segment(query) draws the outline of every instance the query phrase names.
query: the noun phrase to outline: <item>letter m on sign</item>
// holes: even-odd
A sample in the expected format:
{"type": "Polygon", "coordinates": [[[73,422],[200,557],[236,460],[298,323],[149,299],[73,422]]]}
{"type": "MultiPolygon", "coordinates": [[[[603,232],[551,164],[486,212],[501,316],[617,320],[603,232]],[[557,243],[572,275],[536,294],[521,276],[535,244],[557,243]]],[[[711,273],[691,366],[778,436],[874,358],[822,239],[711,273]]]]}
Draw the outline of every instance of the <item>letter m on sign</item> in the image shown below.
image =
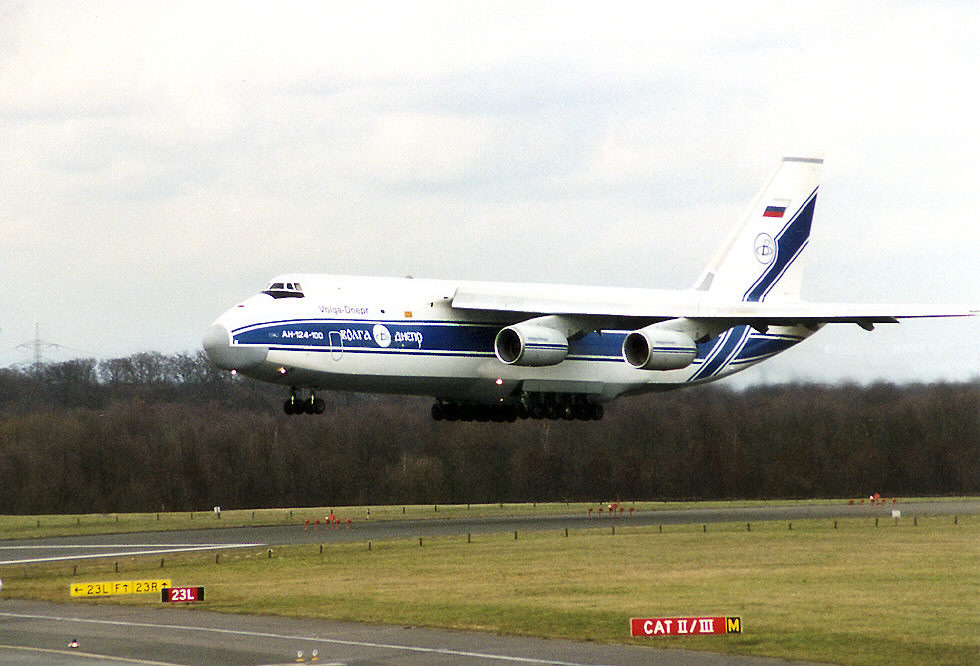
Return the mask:
{"type": "Polygon", "coordinates": [[[725,620],[726,633],[741,633],[741,621],[740,617],[726,617],[725,620]]]}

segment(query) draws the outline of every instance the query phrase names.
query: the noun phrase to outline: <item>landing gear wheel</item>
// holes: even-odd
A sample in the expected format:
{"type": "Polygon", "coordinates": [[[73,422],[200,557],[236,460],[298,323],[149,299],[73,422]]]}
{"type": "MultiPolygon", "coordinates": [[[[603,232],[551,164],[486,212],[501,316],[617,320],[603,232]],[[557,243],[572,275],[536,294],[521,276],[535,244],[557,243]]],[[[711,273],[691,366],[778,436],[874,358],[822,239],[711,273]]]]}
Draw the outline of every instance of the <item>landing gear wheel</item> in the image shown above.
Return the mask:
{"type": "Polygon", "coordinates": [[[309,414],[322,414],[325,410],[326,406],[324,400],[317,398],[313,392],[311,391],[308,399],[301,399],[298,394],[298,389],[292,388],[290,396],[283,404],[283,412],[288,415],[309,414]]]}

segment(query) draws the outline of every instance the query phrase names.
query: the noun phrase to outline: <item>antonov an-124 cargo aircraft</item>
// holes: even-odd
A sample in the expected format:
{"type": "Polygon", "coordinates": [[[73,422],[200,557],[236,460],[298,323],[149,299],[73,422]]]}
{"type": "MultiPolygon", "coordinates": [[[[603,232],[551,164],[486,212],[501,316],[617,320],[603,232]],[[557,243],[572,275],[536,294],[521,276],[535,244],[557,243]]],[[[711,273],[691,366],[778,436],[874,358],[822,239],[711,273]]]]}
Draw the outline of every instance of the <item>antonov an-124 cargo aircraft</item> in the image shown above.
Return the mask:
{"type": "Polygon", "coordinates": [[[220,368],[290,388],[284,407],[287,414],[322,413],[325,405],[316,393],[324,390],[433,396],[432,416],[437,420],[511,421],[522,418],[598,420],[603,416],[603,404],[619,397],[710,382],[752,366],[802,342],[826,324],[849,323],[867,329],[904,318],[969,316],[977,312],[958,306],[899,306],[809,303],[799,300],[802,271],[816,200],[821,159],[786,157],[690,290],[662,290],[533,284],[441,281],[405,278],[286,274],[273,278],[266,289],[226,311],[207,330],[202,344],[211,360],[220,368]]]}

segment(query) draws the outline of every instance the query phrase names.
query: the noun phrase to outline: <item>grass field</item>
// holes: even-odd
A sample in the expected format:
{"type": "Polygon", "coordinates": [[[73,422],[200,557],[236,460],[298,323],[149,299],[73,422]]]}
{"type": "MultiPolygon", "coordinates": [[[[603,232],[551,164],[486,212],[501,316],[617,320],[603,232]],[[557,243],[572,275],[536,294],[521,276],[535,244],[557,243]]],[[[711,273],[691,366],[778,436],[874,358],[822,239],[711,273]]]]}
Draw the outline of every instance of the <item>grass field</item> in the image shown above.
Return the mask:
{"type": "MultiPolygon", "coordinates": [[[[207,601],[200,607],[215,610],[446,627],[616,643],[629,643],[850,664],[912,663],[963,664],[980,663],[980,515],[881,520],[878,528],[872,518],[804,521],[792,523],[725,524],[629,528],[622,526],[560,532],[483,535],[426,539],[421,547],[417,540],[280,548],[271,553],[263,550],[168,556],[161,570],[159,557],[133,558],[120,562],[118,575],[113,561],[79,563],[76,575],[66,563],[2,569],[3,596],[68,602],[68,584],[78,581],[168,577],[177,585],[206,585],[207,601]],[[630,617],[734,615],[742,617],[743,634],[707,637],[630,639],[630,617]]],[[[152,597],[118,597],[74,603],[160,604],[152,597]]],[[[414,508],[423,513],[437,513],[431,506],[414,508]]],[[[399,507],[391,509],[392,517],[401,518],[399,507]]],[[[158,523],[152,514],[142,520],[158,523]]]]}

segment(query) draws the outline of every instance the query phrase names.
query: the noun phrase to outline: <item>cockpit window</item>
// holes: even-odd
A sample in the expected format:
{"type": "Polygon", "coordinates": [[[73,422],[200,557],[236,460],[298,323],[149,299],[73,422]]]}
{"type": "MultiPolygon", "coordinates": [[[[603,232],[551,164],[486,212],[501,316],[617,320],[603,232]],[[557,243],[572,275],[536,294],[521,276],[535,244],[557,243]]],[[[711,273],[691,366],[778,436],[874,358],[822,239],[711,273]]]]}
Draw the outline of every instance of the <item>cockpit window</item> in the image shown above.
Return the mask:
{"type": "Polygon", "coordinates": [[[302,289],[299,283],[295,282],[273,282],[262,292],[277,299],[282,298],[303,298],[304,296],[302,289]]]}

